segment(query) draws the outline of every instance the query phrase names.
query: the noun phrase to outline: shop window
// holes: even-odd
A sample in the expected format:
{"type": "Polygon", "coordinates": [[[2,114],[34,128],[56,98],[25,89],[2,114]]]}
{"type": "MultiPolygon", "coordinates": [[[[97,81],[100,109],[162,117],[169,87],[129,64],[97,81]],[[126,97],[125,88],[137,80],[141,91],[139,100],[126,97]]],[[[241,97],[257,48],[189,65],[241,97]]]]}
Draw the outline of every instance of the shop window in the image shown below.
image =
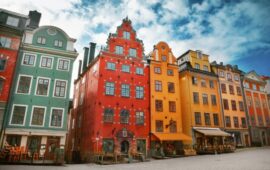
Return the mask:
{"type": "Polygon", "coordinates": [[[102,144],[102,148],[104,153],[114,153],[114,140],[112,139],[103,139],[102,144]]]}
{"type": "Polygon", "coordinates": [[[29,152],[34,152],[39,153],[40,148],[41,144],[41,136],[29,136],[27,140],[27,147],[29,152]]]}
{"type": "Polygon", "coordinates": [[[7,136],[6,140],[9,145],[14,146],[20,146],[21,142],[21,136],[19,135],[7,135],[7,136]]]}

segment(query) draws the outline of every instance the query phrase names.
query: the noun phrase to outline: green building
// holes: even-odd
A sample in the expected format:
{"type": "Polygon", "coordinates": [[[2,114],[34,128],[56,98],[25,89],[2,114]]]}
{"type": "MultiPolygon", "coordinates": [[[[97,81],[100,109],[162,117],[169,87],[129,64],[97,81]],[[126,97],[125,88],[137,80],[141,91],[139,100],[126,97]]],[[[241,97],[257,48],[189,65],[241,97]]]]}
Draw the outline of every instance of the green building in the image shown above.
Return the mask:
{"type": "Polygon", "coordinates": [[[73,63],[78,54],[74,48],[75,39],[71,38],[61,29],[53,26],[42,26],[32,30],[26,30],[24,34],[22,46],[20,50],[15,73],[12,90],[5,118],[4,141],[8,142],[10,145],[23,146],[27,149],[35,152],[41,157],[45,157],[45,159],[53,159],[56,149],[64,150],[65,145],[66,136],[67,130],[67,114],[68,116],[70,89],[73,63]]]}

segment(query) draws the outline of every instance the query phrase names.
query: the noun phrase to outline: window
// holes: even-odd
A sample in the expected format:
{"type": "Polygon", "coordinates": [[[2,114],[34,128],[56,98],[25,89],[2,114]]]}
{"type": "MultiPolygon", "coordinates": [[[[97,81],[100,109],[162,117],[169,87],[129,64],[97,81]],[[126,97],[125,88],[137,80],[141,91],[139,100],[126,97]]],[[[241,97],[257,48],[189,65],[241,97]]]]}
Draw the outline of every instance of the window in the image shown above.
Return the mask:
{"type": "Polygon", "coordinates": [[[252,86],[253,90],[257,90],[257,88],[256,84],[252,84],[252,86]]]}
{"type": "Polygon", "coordinates": [[[203,104],[206,105],[208,104],[208,95],[206,94],[202,94],[203,104]]]}
{"type": "Polygon", "coordinates": [[[238,85],[236,88],[237,92],[237,95],[242,96],[241,89],[238,85]]]}
{"type": "Polygon", "coordinates": [[[213,116],[214,124],[215,126],[219,126],[219,121],[218,114],[214,113],[213,116]]]}
{"type": "Polygon", "coordinates": [[[259,98],[255,97],[254,96],[255,106],[257,108],[261,107],[260,106],[260,103],[259,98]]]}
{"type": "Polygon", "coordinates": [[[176,133],[177,131],[177,122],[172,120],[171,119],[169,126],[170,133],[176,133]]]}
{"type": "Polygon", "coordinates": [[[55,85],[54,96],[57,97],[65,97],[66,91],[67,82],[62,80],[57,80],[55,81],[55,85]]]}
{"type": "Polygon", "coordinates": [[[154,67],[154,72],[158,74],[161,74],[161,68],[159,67],[154,67]]]}
{"type": "Polygon", "coordinates": [[[163,121],[161,120],[156,120],[155,124],[156,122],[156,132],[163,132],[163,121]]]}
{"type": "Polygon", "coordinates": [[[214,81],[212,80],[209,81],[209,86],[210,88],[214,88],[214,81]]]}
{"type": "Polygon", "coordinates": [[[221,87],[222,93],[227,93],[226,90],[226,85],[225,84],[221,84],[221,87]]]}
{"type": "Polygon", "coordinates": [[[236,111],[237,109],[236,105],[236,101],[235,100],[231,100],[232,110],[236,111]]]}
{"type": "Polygon", "coordinates": [[[176,102],[174,101],[169,101],[169,112],[176,112],[176,102]]]}
{"type": "Polygon", "coordinates": [[[203,79],[201,79],[201,85],[202,87],[206,87],[206,81],[203,79]]]}
{"type": "Polygon", "coordinates": [[[234,94],[234,87],[231,85],[229,85],[229,88],[230,94],[234,94]]]}
{"type": "Polygon", "coordinates": [[[197,63],[195,63],[195,69],[200,69],[200,65],[197,63]]]}
{"type": "Polygon", "coordinates": [[[13,108],[13,112],[12,117],[11,124],[22,125],[24,124],[24,120],[27,108],[26,106],[18,105],[14,105],[13,108]]]}
{"type": "Polygon", "coordinates": [[[126,72],[129,73],[130,71],[130,66],[128,65],[122,65],[122,72],[126,72]]]}
{"type": "Polygon", "coordinates": [[[136,74],[141,75],[145,74],[144,73],[143,68],[141,68],[137,67],[136,70],[136,74]]]}
{"type": "Polygon", "coordinates": [[[223,99],[224,108],[225,110],[229,110],[229,106],[228,101],[227,99],[223,99]]]}
{"type": "Polygon", "coordinates": [[[167,57],[165,56],[163,56],[161,57],[163,62],[166,62],[167,61],[167,57]]]}
{"type": "Polygon", "coordinates": [[[234,79],[235,81],[239,81],[239,76],[238,75],[234,75],[234,79]]]}
{"type": "Polygon", "coordinates": [[[197,92],[193,92],[193,100],[194,104],[199,104],[199,93],[197,92]]]}
{"type": "Polygon", "coordinates": [[[143,125],[144,123],[144,112],[138,111],[134,114],[136,114],[136,124],[139,125],[143,125]]]}
{"type": "Polygon", "coordinates": [[[36,95],[43,95],[47,96],[48,95],[49,87],[49,83],[50,79],[46,78],[38,78],[37,84],[36,95]]]}
{"type": "Polygon", "coordinates": [[[35,63],[35,55],[29,54],[25,54],[23,59],[23,63],[21,64],[26,65],[33,66],[35,63]]]}
{"type": "Polygon", "coordinates": [[[31,126],[32,125],[39,126],[43,126],[44,119],[45,113],[45,108],[43,107],[33,107],[32,114],[31,126]]]}
{"type": "Polygon", "coordinates": [[[12,26],[17,27],[19,23],[19,18],[15,18],[15,17],[8,16],[6,24],[12,26]]]}
{"type": "Polygon", "coordinates": [[[114,112],[112,108],[105,108],[104,110],[103,121],[106,123],[112,123],[113,122],[114,112]]]}
{"type": "Polygon", "coordinates": [[[26,76],[20,75],[19,78],[17,90],[17,93],[25,94],[29,94],[30,92],[32,77],[28,76],[26,76]]]}
{"type": "Polygon", "coordinates": [[[233,117],[234,123],[234,127],[237,127],[238,129],[239,125],[238,117],[233,117]]]}
{"type": "Polygon", "coordinates": [[[157,112],[162,112],[163,110],[163,101],[161,100],[155,100],[155,108],[157,112]]]}
{"type": "Polygon", "coordinates": [[[216,96],[217,95],[211,95],[211,101],[212,105],[217,105],[216,96]]]}
{"type": "Polygon", "coordinates": [[[137,55],[137,53],[136,49],[130,48],[129,51],[129,56],[134,57],[138,56],[137,55]]]}
{"type": "Polygon", "coordinates": [[[259,90],[263,92],[264,91],[264,87],[263,86],[259,86],[259,90]]]}
{"type": "Polygon", "coordinates": [[[4,85],[4,79],[0,77],[0,93],[1,95],[4,85]]]}
{"type": "Polygon", "coordinates": [[[206,65],[204,65],[203,68],[204,71],[208,71],[208,66],[206,65]]]}
{"type": "Polygon", "coordinates": [[[123,124],[128,124],[129,122],[129,111],[127,110],[121,110],[120,115],[120,123],[123,124]]]}
{"type": "Polygon", "coordinates": [[[114,95],[114,89],[115,91],[114,83],[110,82],[106,82],[105,90],[105,94],[108,95],[114,95]]]}
{"type": "Polygon", "coordinates": [[[46,68],[52,68],[52,62],[53,58],[49,57],[43,57],[41,58],[41,62],[40,66],[46,68]]]}
{"type": "Polygon", "coordinates": [[[102,144],[102,148],[104,153],[113,153],[114,151],[114,140],[112,139],[104,139],[103,137],[102,144]]]}
{"type": "Polygon", "coordinates": [[[263,126],[263,119],[261,115],[257,115],[258,117],[258,122],[260,126],[263,126]]]}
{"type": "Polygon", "coordinates": [[[11,42],[12,42],[10,38],[4,37],[0,37],[0,47],[10,48],[11,46],[11,42]]]}
{"type": "Polygon", "coordinates": [[[205,123],[205,125],[211,125],[210,116],[210,114],[208,113],[204,113],[205,123]]]}
{"type": "Polygon", "coordinates": [[[130,39],[130,32],[124,31],[123,34],[124,39],[130,39]]]}
{"type": "Polygon", "coordinates": [[[45,37],[38,37],[37,39],[37,43],[40,44],[45,44],[46,42],[46,41],[45,37]]]}
{"type": "Polygon", "coordinates": [[[244,105],[242,101],[239,101],[239,109],[240,111],[244,111],[244,105]]]}
{"type": "Polygon", "coordinates": [[[242,126],[244,128],[246,128],[247,127],[246,122],[246,118],[244,117],[241,118],[242,126]]]}
{"type": "Polygon", "coordinates": [[[220,77],[224,77],[224,72],[223,71],[219,71],[219,75],[220,77]]]}
{"type": "Polygon", "coordinates": [[[130,88],[128,84],[122,84],[121,87],[121,96],[124,97],[129,97],[130,95],[130,88]]]}
{"type": "Polygon", "coordinates": [[[201,125],[201,113],[199,112],[195,112],[195,124],[197,125],[201,125]]]}
{"type": "Polygon", "coordinates": [[[59,59],[58,62],[58,70],[63,70],[68,71],[69,69],[69,62],[70,64],[69,60],[59,59]]]}
{"type": "Polygon", "coordinates": [[[64,109],[60,109],[54,108],[52,110],[51,117],[51,121],[50,126],[56,127],[60,127],[62,126],[63,110],[64,109]]]}
{"type": "Polygon", "coordinates": [[[198,59],[202,59],[202,52],[201,51],[197,51],[197,57],[198,59]]]}
{"type": "Polygon", "coordinates": [[[174,93],[175,92],[175,88],[174,83],[170,82],[168,82],[168,92],[170,93],[174,93]]]}
{"type": "Polygon", "coordinates": [[[118,54],[123,54],[123,47],[121,46],[116,46],[115,53],[118,54]]]}
{"type": "Polygon", "coordinates": [[[136,86],[136,90],[135,88],[136,92],[136,98],[139,99],[143,99],[144,97],[144,87],[140,86],[136,86]]]}
{"type": "Polygon", "coordinates": [[[7,59],[2,59],[4,58],[0,59],[0,71],[1,71],[5,70],[5,66],[6,66],[7,59]]]}
{"type": "Polygon", "coordinates": [[[231,127],[231,121],[229,116],[225,116],[225,121],[226,127],[231,127]]]}
{"type": "Polygon", "coordinates": [[[116,66],[115,68],[115,63],[107,62],[106,64],[106,68],[109,70],[115,70],[116,66]]]}
{"type": "Polygon", "coordinates": [[[54,46],[58,47],[62,47],[63,46],[63,42],[60,40],[55,40],[54,42],[54,46]]]}
{"type": "Polygon", "coordinates": [[[157,80],[155,80],[155,91],[162,91],[162,82],[157,80]]]}
{"type": "Polygon", "coordinates": [[[229,73],[227,73],[227,79],[228,81],[232,81],[232,75],[229,73]]]}
{"type": "Polygon", "coordinates": [[[169,76],[173,76],[174,74],[173,70],[172,69],[168,69],[167,72],[168,77],[169,76]]]}
{"type": "Polygon", "coordinates": [[[9,145],[14,146],[20,146],[21,144],[21,135],[7,135],[7,136],[6,140],[9,145]]]}
{"type": "Polygon", "coordinates": [[[193,85],[197,85],[198,81],[197,77],[193,77],[192,75],[192,83],[193,85]]]}

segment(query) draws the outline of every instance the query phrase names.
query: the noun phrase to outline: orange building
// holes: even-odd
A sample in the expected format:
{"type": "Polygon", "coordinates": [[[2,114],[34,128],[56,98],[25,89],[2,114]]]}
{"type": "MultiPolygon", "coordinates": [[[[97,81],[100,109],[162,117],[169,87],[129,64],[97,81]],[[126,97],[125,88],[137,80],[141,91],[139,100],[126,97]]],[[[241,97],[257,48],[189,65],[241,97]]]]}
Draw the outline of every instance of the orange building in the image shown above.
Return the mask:
{"type": "Polygon", "coordinates": [[[215,73],[211,72],[210,64],[208,55],[204,54],[200,51],[189,50],[177,59],[179,67],[180,96],[181,101],[181,105],[183,124],[183,132],[193,137],[192,143],[198,153],[210,153],[217,152],[230,151],[234,148],[230,141],[226,140],[232,136],[220,129],[224,127],[223,123],[223,119],[220,98],[219,90],[218,79],[215,73]]]}
{"type": "Polygon", "coordinates": [[[223,65],[223,63],[218,64],[215,62],[211,63],[212,69],[218,76],[220,89],[221,89],[221,96],[223,105],[222,109],[223,109],[224,120],[225,126],[225,130],[233,135],[236,146],[242,147],[243,146],[250,146],[249,134],[248,129],[244,104],[244,97],[243,99],[241,80],[240,78],[241,72],[238,68],[237,65],[233,66],[229,65],[223,65]]]}
{"type": "Polygon", "coordinates": [[[247,109],[249,120],[249,125],[252,145],[259,146],[266,145],[270,145],[270,116],[269,114],[270,112],[267,100],[267,93],[265,92],[265,88],[266,82],[254,71],[253,71],[246,73],[244,76],[243,82],[246,101],[247,109]]]}
{"type": "Polygon", "coordinates": [[[176,59],[167,43],[163,42],[159,42],[158,44],[154,46],[154,50],[150,55],[149,61],[150,65],[150,88],[151,122],[151,148],[152,156],[165,156],[176,155],[180,154],[183,150],[183,146],[182,141],[191,140],[191,137],[187,136],[182,133],[182,119],[180,103],[180,97],[179,95],[180,91],[179,87],[178,68],[176,61],[176,59]]]}

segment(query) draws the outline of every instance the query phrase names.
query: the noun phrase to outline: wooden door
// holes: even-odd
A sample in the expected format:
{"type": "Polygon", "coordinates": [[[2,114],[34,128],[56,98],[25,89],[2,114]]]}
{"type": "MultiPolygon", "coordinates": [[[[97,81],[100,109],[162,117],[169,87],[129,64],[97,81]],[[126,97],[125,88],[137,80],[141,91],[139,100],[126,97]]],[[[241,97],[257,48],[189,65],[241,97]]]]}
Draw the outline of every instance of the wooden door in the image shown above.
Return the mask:
{"type": "Polygon", "coordinates": [[[46,159],[50,160],[54,160],[55,158],[56,152],[58,148],[59,150],[60,144],[60,137],[55,137],[51,136],[47,138],[46,153],[46,159]]]}

